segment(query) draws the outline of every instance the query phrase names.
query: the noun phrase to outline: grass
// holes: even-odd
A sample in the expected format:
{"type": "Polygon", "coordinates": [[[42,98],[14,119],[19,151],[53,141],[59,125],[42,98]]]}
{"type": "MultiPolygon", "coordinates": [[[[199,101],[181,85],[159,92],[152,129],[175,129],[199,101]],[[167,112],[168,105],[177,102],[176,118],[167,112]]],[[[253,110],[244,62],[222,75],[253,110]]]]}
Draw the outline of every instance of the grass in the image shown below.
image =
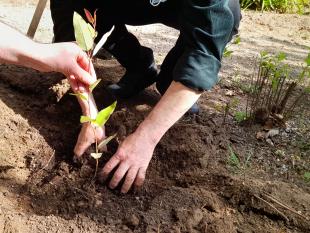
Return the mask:
{"type": "Polygon", "coordinates": [[[309,13],[310,4],[310,0],[240,0],[240,4],[243,9],[250,9],[259,10],[263,11],[268,10],[276,11],[282,13],[296,13],[303,14],[307,13],[307,10],[309,13]]]}

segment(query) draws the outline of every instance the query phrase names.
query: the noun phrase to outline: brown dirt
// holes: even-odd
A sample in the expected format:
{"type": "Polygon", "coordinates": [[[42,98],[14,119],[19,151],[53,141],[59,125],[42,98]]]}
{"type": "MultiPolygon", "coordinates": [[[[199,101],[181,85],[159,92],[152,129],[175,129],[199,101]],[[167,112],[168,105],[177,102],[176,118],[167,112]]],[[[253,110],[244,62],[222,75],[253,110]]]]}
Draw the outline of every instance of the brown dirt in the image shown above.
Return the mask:
{"type": "MultiPolygon", "coordinates": [[[[260,14],[252,12],[246,13],[241,33],[244,42],[239,46],[234,48],[235,53],[231,58],[225,60],[220,84],[213,91],[205,93],[199,102],[202,110],[198,115],[190,116],[186,115],[168,132],[157,146],[148,171],[146,183],[141,190],[133,191],[126,195],[121,195],[119,190],[111,191],[104,185],[92,181],[94,170],[94,161],[87,159],[81,164],[75,164],[72,160],[72,151],[80,127],[78,123],[80,111],[75,99],[68,95],[68,86],[60,74],[44,74],[28,69],[12,66],[0,65],[0,232],[8,233],[41,232],[176,232],[228,232],[268,232],[272,233],[287,232],[310,232],[310,192],[309,184],[302,179],[303,172],[309,170],[309,148],[301,145],[308,145],[310,138],[309,119],[310,111],[309,107],[289,122],[291,131],[287,132],[283,131],[274,139],[275,147],[256,140],[255,136],[260,126],[245,127],[239,125],[230,113],[223,125],[223,113],[217,110],[233,98],[224,94],[231,89],[242,104],[246,96],[233,81],[235,76],[247,77],[255,58],[255,52],[268,48],[270,43],[274,42],[274,49],[283,47],[290,52],[293,63],[305,55],[307,42],[301,37],[309,32],[305,29],[301,29],[300,37],[294,38],[294,42],[282,41],[284,35],[279,28],[279,21],[270,23],[273,32],[264,32],[268,20],[289,20],[293,25],[306,22],[303,16],[288,15],[260,14]],[[243,168],[237,169],[229,164],[229,144],[239,156],[243,168]],[[266,41],[260,43],[261,48],[254,48],[254,42],[262,41],[264,37],[266,41]],[[243,165],[250,154],[249,166],[243,165]],[[280,205],[287,205],[291,210],[280,205]],[[276,151],[283,151],[281,155],[276,151]]],[[[132,99],[121,103],[107,125],[107,134],[117,133],[120,138],[131,133],[160,98],[152,86],[147,91],[132,99]]],[[[94,92],[100,109],[112,101],[104,90],[104,86],[117,80],[124,72],[116,61],[96,61],[97,75],[105,81],[94,92]]],[[[156,54],[159,61],[176,34],[168,31],[169,38],[162,48],[159,42],[164,38],[145,29],[136,33],[147,44],[156,44],[156,54]],[[152,38],[151,42],[145,38],[152,38]]],[[[100,162],[101,167],[118,147],[117,140],[113,140],[108,147],[108,151],[100,162]]]]}

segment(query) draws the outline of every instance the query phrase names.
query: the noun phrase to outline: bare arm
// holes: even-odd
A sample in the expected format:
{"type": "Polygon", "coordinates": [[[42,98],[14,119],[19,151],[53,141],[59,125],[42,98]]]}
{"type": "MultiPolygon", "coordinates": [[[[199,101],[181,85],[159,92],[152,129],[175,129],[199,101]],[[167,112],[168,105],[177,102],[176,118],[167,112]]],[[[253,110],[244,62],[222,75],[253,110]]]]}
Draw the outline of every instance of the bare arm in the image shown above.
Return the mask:
{"type": "Polygon", "coordinates": [[[126,175],[126,178],[121,190],[124,194],[128,191],[134,182],[136,186],[141,186],[144,182],[146,171],[153,154],[154,148],[169,128],[182,117],[191,106],[196,102],[200,95],[201,94],[194,91],[177,82],[173,82],[165,94],[145,120],[140,124],[136,131],[125,139],[114,156],[108,162],[103,169],[102,173],[103,179],[107,178],[109,173],[117,166],[118,167],[110,183],[110,188],[115,188],[119,183],[122,178],[126,175]]]}
{"type": "Polygon", "coordinates": [[[13,64],[20,65],[36,69],[40,71],[47,72],[53,71],[60,72],[67,76],[73,89],[77,89],[79,85],[78,86],[77,82],[88,85],[95,81],[95,77],[92,76],[87,72],[89,64],[86,54],[74,43],[67,43],[45,44],[36,43],[20,33],[6,25],[0,22],[0,63],[13,64]]]}

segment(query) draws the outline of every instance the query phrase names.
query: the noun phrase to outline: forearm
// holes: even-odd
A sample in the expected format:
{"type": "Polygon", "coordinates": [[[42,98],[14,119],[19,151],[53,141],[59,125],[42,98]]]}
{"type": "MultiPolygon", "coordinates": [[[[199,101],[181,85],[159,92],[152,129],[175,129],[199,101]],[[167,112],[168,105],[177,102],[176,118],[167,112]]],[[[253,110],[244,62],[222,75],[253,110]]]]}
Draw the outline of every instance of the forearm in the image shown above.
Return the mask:
{"type": "Polygon", "coordinates": [[[136,131],[138,133],[148,138],[156,145],[169,128],[175,124],[190,108],[198,99],[202,93],[198,93],[193,90],[186,87],[178,82],[172,82],[172,83],[164,95],[151,112],[147,117],[140,125],[136,131]]]}
{"type": "Polygon", "coordinates": [[[34,42],[30,39],[15,30],[4,24],[0,22],[0,34],[2,35],[0,38],[0,63],[13,64],[17,65],[21,65],[33,68],[40,70],[44,70],[44,65],[41,61],[40,54],[39,56],[39,51],[42,50],[43,45],[34,42]]]}

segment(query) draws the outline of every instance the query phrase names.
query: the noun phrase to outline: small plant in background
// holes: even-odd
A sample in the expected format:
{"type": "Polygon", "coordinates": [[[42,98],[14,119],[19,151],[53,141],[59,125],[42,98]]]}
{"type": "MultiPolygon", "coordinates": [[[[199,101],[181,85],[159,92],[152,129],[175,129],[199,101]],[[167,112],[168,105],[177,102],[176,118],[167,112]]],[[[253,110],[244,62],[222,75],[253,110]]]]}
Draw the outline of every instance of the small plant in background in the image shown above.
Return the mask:
{"type": "Polygon", "coordinates": [[[229,166],[237,172],[241,172],[245,175],[246,170],[250,167],[250,162],[252,155],[252,153],[248,153],[245,159],[245,160],[242,161],[239,157],[237,153],[235,153],[235,152],[231,146],[232,145],[228,145],[228,153],[229,151],[228,161],[227,161],[229,166]]]}
{"type": "Polygon", "coordinates": [[[228,44],[225,48],[223,53],[223,57],[227,58],[231,56],[233,53],[233,52],[234,51],[230,50],[230,46],[233,44],[238,45],[236,44],[240,44],[241,40],[240,36],[238,36],[240,35],[236,36],[232,43],[228,44]]]}
{"type": "Polygon", "coordinates": [[[286,54],[282,53],[282,52],[275,55],[272,55],[266,52],[262,52],[258,64],[258,69],[253,73],[250,92],[248,95],[246,109],[246,118],[249,118],[256,122],[264,124],[268,120],[272,120],[273,122],[284,123],[294,112],[297,106],[299,106],[301,101],[306,94],[310,93],[310,52],[306,59],[301,72],[297,75],[292,72],[292,68],[284,62],[286,58],[286,54]],[[293,93],[297,88],[301,89],[301,93],[297,95],[293,93]]]}
{"type": "MultiPolygon", "coordinates": [[[[89,10],[84,9],[85,14],[88,21],[88,23],[76,12],[74,12],[73,21],[75,36],[77,44],[87,53],[90,64],[93,57],[99,50],[101,48],[107,37],[107,36],[103,37],[96,46],[94,41],[97,36],[96,27],[96,10],[93,15],[88,11],[89,10]]],[[[96,135],[96,127],[103,127],[108,120],[111,115],[114,111],[116,107],[116,101],[113,104],[106,108],[102,110],[95,116],[80,116],[80,122],[83,123],[91,124],[94,133],[95,143],[95,153],[91,153],[91,157],[93,157],[96,161],[96,166],[94,178],[95,178],[97,173],[98,167],[98,161],[103,154],[98,151],[103,147],[117,135],[114,135],[109,137],[104,140],[99,144],[98,143],[96,135]]],[[[89,90],[83,92],[79,92],[72,94],[83,100],[88,102],[89,110],[90,113],[90,96],[95,88],[99,84],[101,80],[99,78],[96,82],[89,86],[89,90]]]]}
{"type": "Polygon", "coordinates": [[[303,177],[305,181],[306,182],[308,182],[306,183],[310,182],[310,172],[305,172],[303,176],[303,177]]]}
{"type": "Polygon", "coordinates": [[[237,122],[240,123],[246,120],[247,118],[246,112],[240,111],[239,111],[235,113],[234,117],[237,122]]]}
{"type": "Polygon", "coordinates": [[[310,5],[310,0],[240,0],[240,2],[241,8],[246,9],[251,9],[264,11],[265,10],[270,10],[277,11],[282,13],[286,13],[286,12],[303,14],[309,9],[310,5]]]}

